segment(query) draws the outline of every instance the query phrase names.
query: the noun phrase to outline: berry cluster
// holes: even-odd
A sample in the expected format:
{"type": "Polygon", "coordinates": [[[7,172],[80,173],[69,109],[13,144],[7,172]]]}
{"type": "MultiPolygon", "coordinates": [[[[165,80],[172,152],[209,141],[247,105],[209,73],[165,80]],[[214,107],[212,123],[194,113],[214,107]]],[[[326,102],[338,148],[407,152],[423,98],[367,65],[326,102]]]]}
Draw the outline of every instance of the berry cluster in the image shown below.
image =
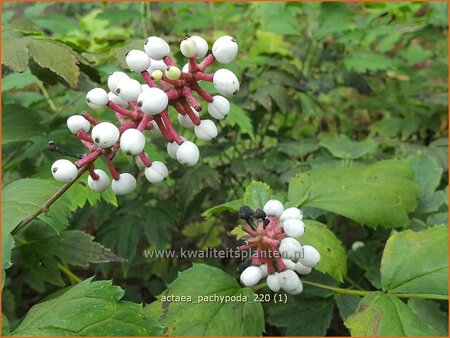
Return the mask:
{"type": "Polygon", "coordinates": [[[284,209],[283,204],[277,200],[269,200],[262,209],[253,210],[247,206],[243,206],[239,212],[241,218],[248,223],[241,228],[250,235],[245,244],[239,247],[240,250],[252,250],[251,263],[241,274],[240,279],[245,286],[254,286],[263,278],[267,277],[267,285],[272,291],[277,292],[283,290],[287,293],[295,295],[303,292],[303,285],[296,272],[300,274],[309,274],[313,267],[317,265],[320,260],[320,254],[314,247],[307,245],[302,246],[295,238],[301,237],[305,231],[305,225],[302,221],[303,215],[299,208],[290,208],[284,209]]]}
{"type": "MultiPolygon", "coordinates": [[[[118,173],[112,161],[119,149],[134,158],[136,165],[140,168],[145,168],[145,177],[152,183],[161,183],[168,175],[168,170],[164,163],[150,160],[148,154],[144,152],[145,140],[144,131],[149,130],[159,133],[167,140],[167,151],[170,157],[176,159],[184,166],[193,166],[199,161],[199,148],[192,142],[178,135],[168,116],[168,107],[172,106],[178,113],[178,121],[183,127],[193,128],[197,138],[206,141],[212,141],[219,133],[215,124],[211,119],[200,120],[199,113],[203,108],[193,93],[208,103],[208,113],[219,121],[228,115],[231,103],[223,96],[231,96],[239,92],[239,81],[233,73],[226,69],[219,69],[213,75],[203,72],[216,60],[224,65],[230,62],[237,56],[238,48],[236,40],[229,36],[222,36],[214,42],[211,55],[206,56],[209,48],[206,40],[198,36],[187,37],[180,43],[180,52],[188,59],[188,63],[180,70],[169,55],[171,50],[166,41],[153,35],[145,41],[144,50],[131,50],[126,55],[126,62],[130,70],[141,74],[145,84],[131,78],[123,72],[114,72],[108,78],[108,92],[101,88],[91,89],[86,96],[86,102],[91,109],[101,109],[106,107],[115,112],[119,127],[109,122],[101,122],[86,112],[69,117],[67,124],[68,128],[82,143],[88,149],[88,153],[78,156],[79,160],[74,163],[68,160],[62,159],[55,162],[51,170],[55,180],[62,182],[71,182],[77,177],[79,168],[87,166],[89,171],[88,186],[96,192],[102,192],[110,186],[110,180],[107,173],[94,167],[94,161],[103,155],[113,179],[111,183],[112,190],[117,194],[128,194],[136,188],[136,179],[130,173],[118,173]],[[201,88],[199,81],[211,81],[219,94],[214,96],[201,88]],[[202,62],[196,63],[199,58],[203,58],[202,62]]],[[[68,154],[52,144],[52,150],[68,154]]]]}

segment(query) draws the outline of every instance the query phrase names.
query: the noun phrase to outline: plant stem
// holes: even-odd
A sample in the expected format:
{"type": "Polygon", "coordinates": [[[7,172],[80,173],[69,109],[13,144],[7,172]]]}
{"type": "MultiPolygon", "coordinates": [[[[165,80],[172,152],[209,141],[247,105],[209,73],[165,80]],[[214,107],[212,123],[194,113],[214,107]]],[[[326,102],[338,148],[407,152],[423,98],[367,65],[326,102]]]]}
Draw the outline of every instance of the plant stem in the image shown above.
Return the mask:
{"type": "Polygon", "coordinates": [[[44,86],[41,81],[38,81],[38,86],[47,102],[51,110],[55,113],[58,111],[48,92],[44,86]]]}
{"type": "Polygon", "coordinates": [[[68,276],[69,279],[71,280],[72,284],[77,284],[83,281],[77,276],[67,267],[60,263],[57,263],[57,265],[58,269],[68,276]]]}
{"type": "Polygon", "coordinates": [[[71,182],[64,184],[55,194],[50,197],[48,201],[45,202],[43,206],[39,208],[34,212],[30,215],[25,218],[21,221],[12,229],[11,234],[14,235],[25,226],[29,223],[35,219],[41,214],[48,211],[51,205],[57,201],[81,176],[88,168],[90,164],[88,164],[80,169],[76,178],[71,182]]]}

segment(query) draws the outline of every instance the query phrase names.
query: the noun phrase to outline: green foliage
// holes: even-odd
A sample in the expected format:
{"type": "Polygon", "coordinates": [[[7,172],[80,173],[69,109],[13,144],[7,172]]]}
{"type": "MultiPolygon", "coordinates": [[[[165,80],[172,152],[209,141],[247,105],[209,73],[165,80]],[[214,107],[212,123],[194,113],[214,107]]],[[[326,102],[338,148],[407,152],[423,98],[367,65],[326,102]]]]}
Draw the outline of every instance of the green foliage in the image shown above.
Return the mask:
{"type": "Polygon", "coordinates": [[[142,305],[121,300],[124,292],[120,287],[112,285],[111,281],[93,281],[87,279],[81,283],[66,290],[62,293],[33,307],[11,335],[21,336],[79,335],[96,336],[149,336],[161,334],[161,327],[152,319],[143,314],[142,305]]]}
{"type": "Polygon", "coordinates": [[[386,244],[381,262],[381,280],[383,290],[391,292],[404,293],[408,293],[448,295],[448,228],[443,225],[436,225],[436,226],[417,232],[409,230],[396,233],[389,238],[386,244]]]}
{"type": "MultiPolygon", "coordinates": [[[[392,335],[447,334],[447,324],[448,152],[448,4],[443,2],[312,3],[217,2],[95,2],[75,3],[53,2],[24,4],[11,2],[2,4],[2,228],[3,334],[104,335],[210,334],[225,335],[392,335]],[[155,160],[166,162],[170,179],[157,186],[150,185],[124,154],[118,154],[115,160],[121,172],[129,172],[138,179],[138,188],[131,195],[115,197],[110,188],[100,195],[87,188],[85,173],[50,209],[11,237],[11,229],[41,206],[62,186],[51,179],[50,164],[62,156],[45,150],[50,139],[67,151],[80,153],[85,150],[66,128],[66,117],[86,110],[103,121],[112,119],[106,110],[90,111],[84,101],[85,92],[95,87],[105,88],[109,72],[127,69],[123,55],[132,48],[142,49],[144,38],[153,34],[169,41],[176,64],[185,64],[177,45],[187,33],[204,36],[210,46],[221,35],[233,35],[240,43],[237,61],[225,66],[237,74],[241,85],[239,94],[230,98],[231,113],[219,123],[219,136],[212,144],[197,140],[194,133],[174,123],[177,132],[200,145],[201,161],[196,167],[184,168],[166,155],[166,142],[155,133],[148,136],[145,150],[155,160]],[[299,242],[317,247],[322,257],[316,271],[304,277],[304,294],[289,297],[286,304],[276,304],[262,282],[252,291],[237,284],[239,259],[201,259],[202,266],[178,257],[148,257],[148,252],[237,248],[244,237],[237,211],[244,204],[260,208],[272,197],[281,200],[285,207],[301,206],[307,228],[299,242]],[[179,295],[220,294],[270,295],[270,303],[163,303],[160,297],[174,293],[179,295]],[[113,279],[126,291],[125,301],[119,300],[123,292],[108,282],[85,281],[94,274],[101,280],[113,279]],[[72,290],[79,290],[75,300],[59,299],[72,290]],[[142,313],[140,303],[150,303],[145,309],[152,317],[142,313]],[[307,282],[323,284],[320,288],[307,282]]],[[[95,167],[106,170],[106,164],[98,160],[95,167]]],[[[169,110],[170,119],[176,121],[176,111],[169,110]]],[[[208,119],[205,105],[200,117],[208,119]]],[[[212,83],[204,87],[215,94],[212,83]]],[[[213,65],[211,73],[224,66],[213,65]]]]}
{"type": "Polygon", "coordinates": [[[254,292],[247,288],[241,288],[235,279],[219,269],[196,263],[193,267],[180,273],[178,277],[168,286],[166,291],[159,296],[159,300],[146,307],[143,313],[152,318],[158,318],[160,323],[165,327],[164,333],[168,335],[200,335],[204,336],[213,335],[231,336],[236,335],[247,335],[251,336],[261,335],[264,329],[263,313],[261,304],[254,301],[254,292]],[[190,296],[184,300],[175,297],[190,296]],[[223,297],[222,301],[213,299],[215,297],[223,297]]]}
{"type": "Polygon", "coordinates": [[[419,317],[405,304],[401,300],[394,296],[380,292],[372,292],[362,299],[355,313],[346,320],[345,324],[349,329],[353,336],[382,336],[387,335],[410,336],[428,336],[439,335],[438,331],[435,331],[432,327],[421,321],[419,317]]]}

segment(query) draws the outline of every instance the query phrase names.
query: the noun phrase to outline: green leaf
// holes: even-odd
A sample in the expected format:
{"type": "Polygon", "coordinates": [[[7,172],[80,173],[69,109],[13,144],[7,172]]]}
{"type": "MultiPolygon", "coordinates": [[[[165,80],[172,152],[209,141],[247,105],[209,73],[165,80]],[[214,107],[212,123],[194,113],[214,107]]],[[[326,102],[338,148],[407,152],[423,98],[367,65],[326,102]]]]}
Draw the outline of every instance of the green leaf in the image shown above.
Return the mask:
{"type": "Polygon", "coordinates": [[[111,281],[98,281],[92,282],[90,278],[63,292],[65,293],[32,307],[20,324],[12,334],[16,336],[116,336],[153,336],[161,334],[161,327],[151,318],[145,316],[141,305],[121,300],[125,292],[118,286],[113,286],[111,281]]]}
{"type": "Polygon", "coordinates": [[[113,219],[102,225],[98,232],[97,236],[106,247],[110,248],[120,256],[129,259],[135,255],[140,237],[142,233],[142,229],[138,226],[134,220],[128,216],[121,216],[113,219]]]}
{"type": "Polygon", "coordinates": [[[159,318],[160,323],[166,327],[164,334],[171,336],[193,335],[198,336],[256,336],[261,335],[264,329],[264,319],[262,305],[258,302],[254,302],[254,292],[248,288],[241,288],[236,280],[220,269],[202,264],[194,264],[192,268],[182,271],[179,275],[155,301],[144,309],[145,314],[151,318],[159,318]],[[174,298],[183,296],[187,297],[183,300],[174,298]],[[213,297],[224,297],[218,299],[213,297]],[[204,297],[208,297],[209,301],[204,297]]]}
{"type": "Polygon", "coordinates": [[[220,213],[227,211],[232,211],[234,212],[239,210],[239,209],[244,203],[243,199],[238,199],[240,200],[235,200],[222,204],[215,206],[204,211],[202,214],[203,217],[208,218],[215,214],[220,213]]]}
{"type": "Polygon", "coordinates": [[[297,238],[302,245],[310,245],[317,249],[321,255],[321,259],[315,269],[329,275],[338,281],[342,282],[347,273],[346,252],[341,242],[332,231],[327,228],[327,226],[319,222],[308,220],[304,220],[305,226],[305,233],[301,238],[297,238]]]}
{"type": "Polygon", "coordinates": [[[401,300],[394,296],[380,292],[371,292],[361,300],[356,312],[347,319],[344,323],[346,327],[350,330],[352,336],[429,336],[438,335],[438,333],[427,325],[405,304],[401,300]]]}
{"type": "Polygon", "coordinates": [[[245,188],[244,199],[244,204],[249,206],[252,208],[263,208],[266,202],[271,199],[271,190],[269,186],[265,183],[257,181],[253,181],[245,188]]]}
{"type": "Polygon", "coordinates": [[[364,167],[332,168],[318,168],[299,175],[297,179],[306,181],[311,180],[311,188],[308,198],[302,206],[314,207],[333,212],[374,228],[380,225],[387,228],[409,225],[408,213],[414,210],[416,206],[416,199],[419,193],[419,188],[413,180],[413,174],[406,163],[392,160],[393,161],[382,161],[372,165],[364,167]]]}
{"type": "Polygon", "coordinates": [[[41,124],[41,117],[33,111],[18,105],[3,105],[2,125],[3,129],[2,144],[27,140],[32,137],[42,135],[45,130],[41,124]]]}
{"type": "Polygon", "coordinates": [[[351,17],[354,15],[353,11],[349,9],[349,7],[342,3],[321,2],[321,8],[320,15],[318,19],[318,27],[314,32],[316,36],[322,39],[331,34],[340,32],[345,31],[348,29],[351,17]]]}
{"type": "Polygon", "coordinates": [[[71,88],[77,89],[80,75],[80,71],[77,65],[78,61],[75,53],[68,47],[62,44],[46,40],[32,40],[27,46],[30,55],[40,67],[48,69],[62,78],[69,84],[71,88]]]}
{"type": "Polygon", "coordinates": [[[407,304],[414,313],[425,323],[436,331],[441,336],[448,336],[448,315],[439,309],[439,303],[431,300],[419,299],[409,299],[407,304]]]}
{"type": "Polygon", "coordinates": [[[438,187],[440,183],[443,170],[434,159],[421,154],[417,154],[409,158],[408,161],[415,175],[416,182],[420,185],[421,191],[418,203],[418,212],[425,213],[436,212],[444,202],[444,197],[442,192],[437,192],[435,191],[438,187]]]}
{"type": "MultiPolygon", "coordinates": [[[[12,264],[10,259],[11,251],[14,246],[14,240],[10,234],[11,232],[21,220],[30,215],[43,205],[54,193],[58,189],[59,184],[51,180],[31,179],[20,179],[5,186],[2,190],[2,270],[9,268],[12,264]]],[[[63,196],[52,205],[47,213],[39,216],[40,219],[49,224],[57,231],[62,230],[67,223],[67,217],[71,214],[68,205],[68,200],[63,196]]],[[[3,271],[2,276],[4,282],[5,274],[3,271]]]]}
{"type": "Polygon", "coordinates": [[[310,175],[299,174],[290,179],[288,189],[288,201],[289,201],[287,206],[294,206],[294,207],[298,206],[303,205],[309,196],[312,184],[311,177],[310,175]]]}
{"type": "Polygon", "coordinates": [[[182,233],[186,238],[193,239],[195,244],[195,248],[204,249],[219,247],[222,242],[221,236],[224,231],[223,225],[219,225],[212,219],[207,219],[206,221],[200,222],[191,223],[183,228],[182,233]]]}
{"type": "Polygon", "coordinates": [[[24,38],[17,34],[13,33],[10,31],[5,31],[2,35],[2,64],[7,66],[16,72],[23,72],[27,70],[28,66],[28,57],[29,59],[28,51],[26,45],[30,38],[24,38]]]}
{"type": "Polygon", "coordinates": [[[292,8],[289,8],[286,3],[259,3],[257,8],[257,12],[261,17],[261,29],[272,32],[277,34],[288,35],[299,35],[301,31],[298,18],[296,18],[295,13],[292,12],[292,8]]]}
{"type": "Polygon", "coordinates": [[[301,299],[295,298],[295,301],[289,301],[285,304],[283,303],[273,304],[269,307],[268,318],[268,323],[272,325],[283,329],[283,335],[288,336],[324,336],[331,323],[333,311],[333,301],[328,298],[312,298],[301,299]]]}
{"type": "Polygon", "coordinates": [[[347,159],[357,159],[369,154],[373,153],[377,150],[378,144],[373,140],[368,139],[363,141],[354,141],[350,139],[347,135],[342,134],[337,137],[334,137],[326,135],[320,137],[321,141],[320,145],[325,148],[334,156],[338,158],[347,159]]]}
{"type": "Polygon", "coordinates": [[[388,239],[383,254],[381,262],[381,273],[382,289],[386,291],[400,293],[413,293],[443,295],[448,295],[448,229],[445,225],[440,225],[417,232],[409,230],[395,233],[388,239]]]}
{"type": "Polygon", "coordinates": [[[364,275],[367,279],[375,288],[380,289],[381,285],[380,267],[381,255],[380,246],[378,241],[374,241],[372,242],[364,243],[364,246],[360,247],[355,250],[351,249],[348,253],[348,260],[354,263],[360,268],[364,270],[364,275]]]}
{"type": "Polygon", "coordinates": [[[10,324],[8,319],[5,314],[2,313],[2,325],[1,332],[2,336],[5,336],[9,334],[10,332],[10,324]]]}
{"type": "Polygon", "coordinates": [[[344,59],[344,64],[348,70],[352,71],[361,72],[371,71],[386,70],[390,70],[395,69],[395,67],[392,59],[384,55],[368,51],[356,51],[358,52],[353,52],[350,56],[344,59]]]}
{"type": "Polygon", "coordinates": [[[355,312],[362,297],[350,295],[340,294],[334,294],[334,299],[338,308],[341,319],[345,321],[349,316],[355,312]]]}
{"type": "Polygon", "coordinates": [[[247,111],[246,111],[239,106],[232,103],[231,104],[230,112],[226,119],[227,122],[232,126],[238,126],[241,133],[248,134],[253,141],[255,137],[252,122],[248,115],[247,111]]]}
{"type": "MultiPolygon", "coordinates": [[[[28,70],[22,73],[11,73],[3,77],[2,82],[2,92],[13,90],[19,90],[31,85],[37,84],[39,80],[28,70]]],[[[36,117],[36,115],[33,116],[36,117]]],[[[3,118],[4,119],[4,115],[3,118]]]]}
{"type": "Polygon", "coordinates": [[[169,235],[170,229],[173,229],[175,225],[175,221],[172,216],[165,211],[159,208],[153,207],[147,207],[146,209],[147,217],[144,224],[144,231],[150,244],[151,244],[161,251],[168,244],[169,240],[169,235]]]}

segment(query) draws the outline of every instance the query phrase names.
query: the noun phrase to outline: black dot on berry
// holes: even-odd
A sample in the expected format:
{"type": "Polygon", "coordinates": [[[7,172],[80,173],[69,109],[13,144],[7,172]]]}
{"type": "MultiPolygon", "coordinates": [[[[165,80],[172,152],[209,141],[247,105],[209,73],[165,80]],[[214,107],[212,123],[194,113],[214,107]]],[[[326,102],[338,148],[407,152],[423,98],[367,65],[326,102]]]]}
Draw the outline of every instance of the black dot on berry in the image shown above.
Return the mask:
{"type": "Polygon", "coordinates": [[[110,76],[114,73],[110,72],[112,73],[109,73],[109,77],[110,76]]]}
{"type": "Polygon", "coordinates": [[[128,155],[131,155],[131,152],[129,151],[125,153],[128,155]]]}
{"type": "Polygon", "coordinates": [[[55,173],[57,172],[58,168],[56,167],[52,169],[52,172],[55,173]]]}
{"type": "Polygon", "coordinates": [[[125,56],[129,56],[127,55],[131,52],[129,51],[127,52],[126,52],[125,56]]]}
{"type": "Polygon", "coordinates": [[[100,142],[99,138],[96,138],[94,139],[95,143],[99,143],[100,142]]]}
{"type": "Polygon", "coordinates": [[[139,103],[138,101],[138,106],[141,107],[142,107],[142,101],[140,101],[139,103]]]}
{"type": "Polygon", "coordinates": [[[120,88],[117,88],[116,91],[117,94],[121,93],[120,92],[120,88]]]}
{"type": "Polygon", "coordinates": [[[237,40],[233,38],[231,40],[232,42],[236,42],[237,44],[237,40]]]}
{"type": "Polygon", "coordinates": [[[237,91],[233,92],[233,95],[236,95],[239,91],[240,90],[235,90],[237,91]]]}
{"type": "Polygon", "coordinates": [[[148,41],[147,39],[144,44],[145,45],[147,45],[148,41]]]}
{"type": "Polygon", "coordinates": [[[90,99],[88,98],[86,98],[86,102],[90,102],[90,99]]]}

